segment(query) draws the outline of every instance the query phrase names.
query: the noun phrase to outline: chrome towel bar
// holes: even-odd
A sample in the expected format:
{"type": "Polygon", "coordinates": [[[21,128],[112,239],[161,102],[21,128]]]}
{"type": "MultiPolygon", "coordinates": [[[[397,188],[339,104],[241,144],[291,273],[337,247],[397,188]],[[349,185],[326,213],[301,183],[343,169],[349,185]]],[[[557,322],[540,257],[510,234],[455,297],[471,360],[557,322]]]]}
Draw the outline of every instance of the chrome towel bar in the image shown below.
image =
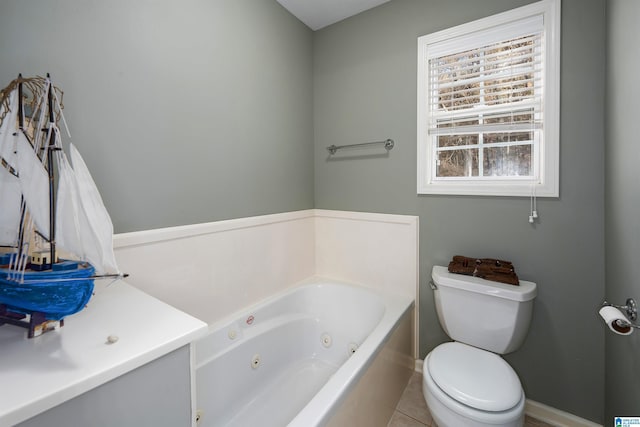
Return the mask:
{"type": "Polygon", "coordinates": [[[339,146],[333,145],[326,147],[331,155],[335,154],[339,149],[355,147],[360,147],[379,144],[384,144],[384,148],[388,151],[392,149],[395,145],[393,139],[387,139],[383,141],[378,141],[362,143],[345,145],[339,146]]]}

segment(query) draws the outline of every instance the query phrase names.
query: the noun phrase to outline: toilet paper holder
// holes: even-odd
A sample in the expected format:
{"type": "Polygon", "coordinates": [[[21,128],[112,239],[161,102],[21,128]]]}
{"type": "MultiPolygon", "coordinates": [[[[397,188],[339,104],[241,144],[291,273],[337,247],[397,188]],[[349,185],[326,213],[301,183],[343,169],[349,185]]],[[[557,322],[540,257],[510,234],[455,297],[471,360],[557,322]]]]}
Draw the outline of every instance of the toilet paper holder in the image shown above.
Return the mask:
{"type": "Polygon", "coordinates": [[[602,307],[607,306],[611,306],[619,309],[623,311],[626,316],[629,320],[628,325],[634,328],[640,329],[640,325],[633,324],[632,322],[637,320],[638,316],[637,305],[634,299],[630,298],[626,300],[626,305],[622,306],[623,305],[618,305],[612,304],[606,301],[606,300],[602,302],[602,307]]]}

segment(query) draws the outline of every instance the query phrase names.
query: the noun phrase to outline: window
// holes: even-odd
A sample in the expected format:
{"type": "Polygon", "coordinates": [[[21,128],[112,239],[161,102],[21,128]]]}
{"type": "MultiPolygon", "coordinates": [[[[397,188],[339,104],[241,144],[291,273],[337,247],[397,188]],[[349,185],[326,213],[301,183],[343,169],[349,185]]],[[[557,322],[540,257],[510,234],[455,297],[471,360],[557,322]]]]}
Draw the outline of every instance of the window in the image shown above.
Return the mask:
{"type": "Polygon", "coordinates": [[[442,194],[527,196],[534,192],[539,197],[557,197],[559,192],[559,104],[560,0],[544,0],[521,8],[421,37],[418,41],[418,194],[442,194]]]}

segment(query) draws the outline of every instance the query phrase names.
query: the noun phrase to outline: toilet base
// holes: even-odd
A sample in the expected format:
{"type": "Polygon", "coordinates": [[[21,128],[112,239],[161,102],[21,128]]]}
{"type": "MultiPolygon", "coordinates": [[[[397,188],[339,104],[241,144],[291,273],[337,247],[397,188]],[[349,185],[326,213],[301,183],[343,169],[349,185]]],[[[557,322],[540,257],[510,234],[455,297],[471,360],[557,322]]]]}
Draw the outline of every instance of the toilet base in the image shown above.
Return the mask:
{"type": "Polygon", "coordinates": [[[424,397],[432,417],[439,427],[522,427],[524,424],[524,417],[525,401],[524,392],[518,404],[510,410],[498,412],[487,412],[478,410],[462,404],[454,400],[445,393],[435,384],[428,371],[427,366],[427,362],[429,354],[424,362],[422,388],[424,397]]]}

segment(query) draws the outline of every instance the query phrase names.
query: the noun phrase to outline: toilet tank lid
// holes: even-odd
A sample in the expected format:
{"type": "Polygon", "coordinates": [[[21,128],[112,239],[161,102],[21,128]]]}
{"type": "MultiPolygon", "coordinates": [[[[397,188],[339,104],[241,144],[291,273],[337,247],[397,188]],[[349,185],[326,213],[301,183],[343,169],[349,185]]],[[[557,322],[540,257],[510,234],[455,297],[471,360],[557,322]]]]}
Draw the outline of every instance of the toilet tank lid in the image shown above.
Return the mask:
{"type": "Polygon", "coordinates": [[[483,279],[471,276],[463,275],[449,272],[447,267],[439,266],[434,266],[432,270],[432,280],[436,286],[441,286],[455,288],[471,292],[479,293],[522,302],[531,300],[535,298],[537,294],[535,283],[521,280],[518,286],[483,279]]]}

